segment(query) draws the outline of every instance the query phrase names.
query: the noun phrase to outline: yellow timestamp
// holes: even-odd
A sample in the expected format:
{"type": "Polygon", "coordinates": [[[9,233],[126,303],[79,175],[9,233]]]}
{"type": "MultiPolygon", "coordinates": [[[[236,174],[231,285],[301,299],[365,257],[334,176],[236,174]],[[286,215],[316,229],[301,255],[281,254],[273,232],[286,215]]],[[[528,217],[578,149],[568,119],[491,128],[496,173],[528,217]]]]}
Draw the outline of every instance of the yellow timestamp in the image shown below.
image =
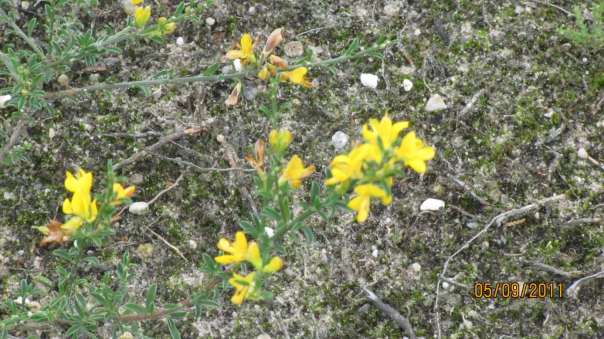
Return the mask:
{"type": "Polygon", "coordinates": [[[473,298],[480,299],[484,298],[487,299],[538,299],[562,299],[564,296],[565,287],[563,282],[474,282],[471,294],[473,298]]]}

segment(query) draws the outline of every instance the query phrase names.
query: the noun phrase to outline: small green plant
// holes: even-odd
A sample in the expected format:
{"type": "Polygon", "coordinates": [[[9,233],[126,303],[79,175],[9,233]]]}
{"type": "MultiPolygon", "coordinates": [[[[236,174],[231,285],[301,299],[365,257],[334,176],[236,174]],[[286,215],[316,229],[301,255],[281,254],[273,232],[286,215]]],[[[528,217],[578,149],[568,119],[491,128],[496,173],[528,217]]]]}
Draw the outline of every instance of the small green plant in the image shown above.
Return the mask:
{"type": "Polygon", "coordinates": [[[591,15],[593,20],[589,25],[583,14],[581,6],[575,6],[573,10],[574,13],[576,29],[562,28],[559,31],[561,34],[576,44],[591,49],[598,50],[604,46],[604,1],[597,2],[594,2],[591,8],[591,15]]]}
{"type": "Polygon", "coordinates": [[[99,328],[107,328],[113,337],[126,333],[144,337],[142,324],[146,321],[165,320],[172,338],[180,338],[175,321],[189,316],[200,318],[205,310],[219,306],[222,287],[231,286],[236,290],[230,299],[233,304],[240,305],[247,300],[257,301],[271,299],[273,295],[267,287],[267,281],[284,266],[284,240],[292,234],[303,233],[308,240],[314,239],[314,233],[307,223],[310,217],[317,215],[328,224],[340,209],[347,208],[355,212],[357,222],[365,222],[369,216],[372,199],[378,199],[385,205],[392,201],[391,187],[395,178],[402,176],[406,166],[419,173],[426,172],[426,162],[434,157],[434,148],[425,145],[412,131],[400,136],[409,125],[407,121],[394,122],[386,115],[381,120],[371,119],[362,129],[363,140],[348,153],[336,156],[330,164],[331,175],[322,186],[318,181],[311,181],[308,199],[297,204],[304,181],[316,171],[313,165],[306,166],[299,155],[287,156],[287,150],[294,137],[288,130],[273,130],[268,137],[268,149],[264,140],[256,141],[254,154],[245,158],[256,171],[255,194],[259,203],[258,210],[239,222],[242,231],[236,231],[233,242],[224,237],[216,244],[221,253],[214,257],[206,253],[202,256],[201,269],[208,274],[208,281],[201,290],[193,291],[188,299],[177,303],[161,302],[157,296],[158,286],[153,284],[140,296],[129,289],[131,264],[127,250],[114,269],[102,263],[96,255],[111,241],[112,223],[116,219],[119,205],[129,203],[135,192],[135,186],[123,187],[113,172],[111,162],[107,165],[104,191],[93,196],[93,173],[79,168],[75,174],[67,171],[64,185],[70,196],[63,201],[64,222],[54,219],[45,226],[35,228],[45,235],[39,246],[60,245],[52,252],[56,260],[53,274],[48,276],[38,275],[22,280],[14,296],[0,303],[0,339],[11,333],[28,333],[35,330],[50,333],[61,333],[70,338],[96,336],[99,328]],[[93,269],[101,269],[103,274],[82,274],[93,269]],[[40,284],[48,290],[43,294],[36,284],[40,284]],[[347,197],[351,187],[355,195],[347,197]],[[35,299],[44,299],[42,304],[35,299]]]}

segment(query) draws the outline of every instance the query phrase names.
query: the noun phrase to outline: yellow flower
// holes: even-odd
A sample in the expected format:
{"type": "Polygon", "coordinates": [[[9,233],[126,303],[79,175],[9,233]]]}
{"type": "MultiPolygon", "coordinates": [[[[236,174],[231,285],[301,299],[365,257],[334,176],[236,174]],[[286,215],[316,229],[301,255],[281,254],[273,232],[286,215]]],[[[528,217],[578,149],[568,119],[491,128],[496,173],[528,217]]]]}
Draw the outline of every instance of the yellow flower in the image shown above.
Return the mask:
{"type": "Polygon", "coordinates": [[[144,27],[149,20],[151,15],[151,6],[146,6],[144,7],[137,7],[134,12],[134,18],[135,26],[139,28],[140,28],[144,27]]]}
{"type": "Polygon", "coordinates": [[[295,84],[301,85],[308,88],[312,87],[312,83],[305,77],[308,71],[307,67],[299,67],[291,71],[282,72],[280,75],[280,81],[289,81],[295,84]]]}
{"type": "Polygon", "coordinates": [[[311,175],[315,171],[315,167],[312,165],[305,168],[301,159],[295,154],[290,160],[287,165],[279,179],[279,185],[288,182],[295,189],[299,188],[301,184],[301,180],[311,175]]]}
{"type": "Polygon", "coordinates": [[[133,196],[135,192],[135,186],[130,186],[126,188],[124,188],[121,184],[117,183],[113,183],[113,191],[115,195],[115,197],[114,201],[117,202],[121,201],[122,199],[129,198],[133,196]]]}
{"type": "Polygon", "coordinates": [[[381,152],[376,145],[368,144],[360,144],[353,148],[348,155],[340,155],[335,157],[330,164],[331,177],[325,181],[326,185],[335,185],[346,181],[350,179],[360,179],[363,175],[363,164],[369,160],[380,162],[382,157],[381,152]]]}
{"type": "Polygon", "coordinates": [[[176,28],[176,23],[172,22],[168,22],[168,20],[164,17],[159,17],[157,21],[160,32],[164,35],[168,35],[174,32],[176,28]]]}
{"type": "Polygon", "coordinates": [[[418,173],[424,173],[426,170],[426,161],[431,160],[435,154],[434,148],[429,146],[425,146],[421,139],[416,137],[415,132],[410,132],[404,136],[399,147],[395,151],[396,156],[403,161],[405,165],[410,167],[418,173]]]}
{"type": "Polygon", "coordinates": [[[256,61],[255,56],[253,50],[254,46],[253,41],[250,34],[246,33],[241,36],[240,42],[240,50],[231,50],[227,52],[226,57],[231,60],[240,59],[242,63],[246,63],[250,62],[253,63],[256,61]]]}
{"type": "Polygon", "coordinates": [[[223,238],[220,239],[217,245],[218,249],[219,249],[228,254],[215,257],[215,261],[220,264],[226,265],[231,264],[236,264],[242,262],[246,260],[248,256],[248,243],[245,234],[240,231],[235,234],[235,241],[231,244],[227,239],[223,238]]]}
{"type": "Polygon", "coordinates": [[[135,6],[140,4],[144,2],[144,0],[130,0],[130,2],[132,5],[136,5],[135,6]]]}
{"type": "Polygon", "coordinates": [[[405,121],[397,122],[393,124],[387,113],[378,123],[378,119],[370,119],[369,124],[364,124],[362,131],[363,138],[368,142],[374,144],[378,144],[378,137],[381,142],[384,149],[389,149],[397,139],[401,131],[409,126],[409,122],[405,121]]]}
{"type": "Polygon", "coordinates": [[[78,170],[75,176],[69,171],[66,172],[66,177],[64,183],[65,188],[70,192],[75,193],[79,191],[90,191],[92,187],[93,181],[93,176],[92,172],[87,172],[82,169],[78,169],[78,170]]]}
{"type": "Polygon", "coordinates": [[[93,181],[93,177],[92,173],[79,169],[75,176],[70,172],[66,172],[66,178],[64,183],[65,187],[68,191],[73,193],[71,200],[67,198],[64,201],[62,207],[63,213],[69,215],[74,215],[65,223],[60,227],[71,232],[77,230],[85,222],[91,222],[95,220],[98,212],[96,202],[96,200],[92,200],[91,195],[91,190],[93,181]]]}
{"type": "Polygon", "coordinates": [[[356,196],[350,200],[347,206],[351,209],[357,212],[356,219],[359,223],[363,222],[367,219],[370,210],[371,198],[380,198],[383,204],[386,205],[390,204],[393,198],[385,191],[381,188],[376,185],[372,184],[364,184],[356,187],[355,190],[356,196]]]}
{"type": "Polygon", "coordinates": [[[282,268],[283,264],[283,262],[281,258],[277,257],[273,257],[269,262],[269,263],[262,268],[262,272],[267,273],[273,273],[278,271],[282,268]]]}
{"type": "Polygon", "coordinates": [[[256,272],[252,272],[246,276],[242,276],[234,273],[232,278],[228,280],[229,284],[233,286],[236,290],[234,295],[232,296],[231,301],[233,304],[238,305],[242,304],[245,299],[250,298],[255,298],[255,278],[256,272]]]}
{"type": "Polygon", "coordinates": [[[266,80],[269,78],[270,74],[270,73],[267,66],[265,66],[257,73],[257,77],[262,80],[266,80]]]}
{"type": "Polygon", "coordinates": [[[285,129],[281,129],[279,130],[272,130],[269,135],[269,143],[272,149],[276,152],[283,152],[289,145],[293,139],[292,133],[285,129]]]}

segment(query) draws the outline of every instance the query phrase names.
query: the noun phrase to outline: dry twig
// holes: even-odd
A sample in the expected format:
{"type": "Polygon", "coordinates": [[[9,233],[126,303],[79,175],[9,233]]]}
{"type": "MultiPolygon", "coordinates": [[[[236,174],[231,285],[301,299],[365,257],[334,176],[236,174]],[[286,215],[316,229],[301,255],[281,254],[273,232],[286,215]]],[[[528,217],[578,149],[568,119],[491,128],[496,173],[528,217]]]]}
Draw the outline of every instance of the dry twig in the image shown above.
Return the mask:
{"type": "Polygon", "coordinates": [[[398,311],[391,306],[383,302],[377,295],[367,288],[362,287],[363,291],[367,294],[367,298],[381,311],[387,315],[402,329],[408,334],[410,339],[416,339],[413,329],[408,319],[400,314],[398,311]]]}
{"type": "Polygon", "coordinates": [[[437,329],[437,337],[441,338],[442,336],[440,324],[440,315],[438,309],[439,305],[438,301],[440,296],[440,289],[441,283],[446,275],[450,262],[459,254],[473,243],[477,239],[484,234],[494,225],[500,226],[503,223],[509,219],[525,215],[529,212],[539,207],[552,202],[564,199],[566,195],[560,194],[547,198],[543,199],[523,207],[504,212],[492,218],[490,222],[480,231],[462,245],[460,248],[447,258],[444,264],[443,269],[439,275],[439,279],[436,288],[436,295],[434,307],[437,329]]]}
{"type": "Polygon", "coordinates": [[[601,271],[594,274],[587,276],[581,278],[577,280],[567,288],[566,293],[567,296],[573,298],[577,297],[580,286],[586,282],[590,280],[596,279],[599,278],[604,278],[604,271],[601,271]]]}
{"type": "Polygon", "coordinates": [[[120,168],[135,162],[140,159],[156,150],[163,145],[186,135],[193,135],[198,133],[203,130],[200,128],[185,128],[187,129],[180,130],[167,135],[161,138],[155,143],[149,146],[148,146],[132,155],[132,156],[113,165],[113,170],[116,170],[120,168]]]}

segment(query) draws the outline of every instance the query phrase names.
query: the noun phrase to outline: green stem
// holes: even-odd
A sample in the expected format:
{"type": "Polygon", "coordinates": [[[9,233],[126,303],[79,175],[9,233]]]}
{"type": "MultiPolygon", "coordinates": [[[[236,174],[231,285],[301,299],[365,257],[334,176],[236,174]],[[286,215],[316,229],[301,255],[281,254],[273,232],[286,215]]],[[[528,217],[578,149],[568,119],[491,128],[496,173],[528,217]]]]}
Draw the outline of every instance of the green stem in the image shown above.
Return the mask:
{"type": "MultiPolygon", "coordinates": [[[[201,75],[173,78],[169,79],[147,80],[133,81],[108,84],[100,84],[48,93],[43,97],[49,100],[67,96],[72,96],[81,93],[102,90],[120,89],[138,86],[149,86],[169,84],[183,84],[195,82],[211,82],[242,78],[256,74],[257,70],[249,70],[245,71],[227,74],[209,75],[211,76],[201,75]]],[[[314,63],[305,63],[309,67],[324,67],[333,64],[360,58],[381,49],[385,48],[389,43],[387,42],[350,55],[347,54],[334,58],[314,63]]],[[[295,68],[294,66],[282,71],[287,71],[295,68]]]]}
{"type": "Polygon", "coordinates": [[[5,21],[15,32],[18,35],[35,51],[42,60],[48,61],[44,53],[41,48],[37,45],[35,41],[24,32],[8,15],[1,7],[0,10],[0,20],[5,21]]]}
{"type": "Polygon", "coordinates": [[[111,36],[106,39],[98,41],[97,42],[93,44],[95,48],[100,49],[108,45],[116,44],[131,37],[130,33],[135,30],[135,27],[131,26],[127,26],[127,27],[118,32],[111,36]]]}
{"type": "Polygon", "coordinates": [[[5,66],[8,70],[13,78],[18,82],[21,82],[21,78],[14,67],[9,57],[4,53],[0,51],[0,60],[5,66]]]}

